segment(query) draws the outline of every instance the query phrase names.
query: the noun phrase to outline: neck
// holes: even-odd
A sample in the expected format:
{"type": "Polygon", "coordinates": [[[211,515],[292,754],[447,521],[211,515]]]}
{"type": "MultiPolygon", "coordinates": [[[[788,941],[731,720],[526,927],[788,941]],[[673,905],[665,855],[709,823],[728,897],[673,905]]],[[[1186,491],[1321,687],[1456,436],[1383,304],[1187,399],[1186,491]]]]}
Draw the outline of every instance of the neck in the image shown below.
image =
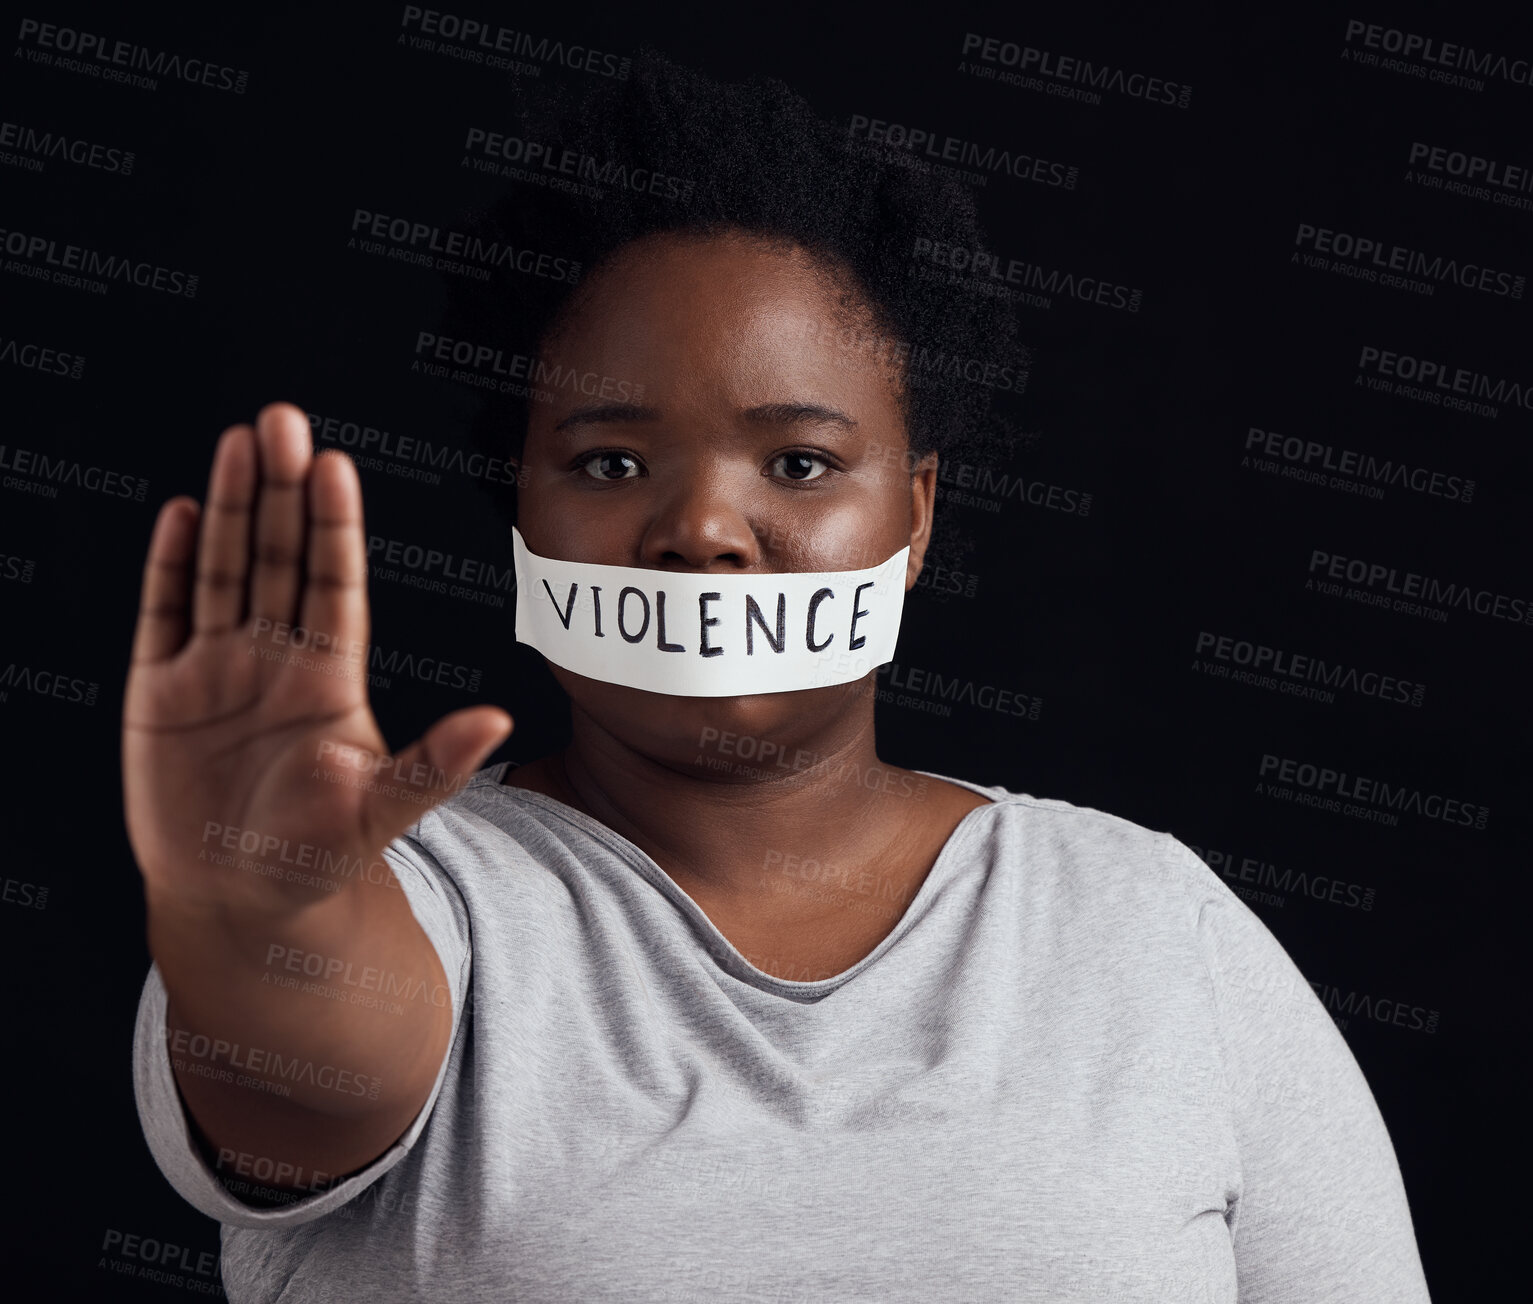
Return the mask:
{"type": "Polygon", "coordinates": [[[912,824],[929,810],[933,780],[879,761],[875,745],[872,702],[831,722],[798,746],[784,746],[769,759],[715,755],[678,764],[633,748],[576,707],[572,713],[572,742],[548,761],[560,797],[642,848],[694,897],[724,904],[759,903],[767,884],[783,866],[811,862],[860,868],[890,855],[912,824]]]}

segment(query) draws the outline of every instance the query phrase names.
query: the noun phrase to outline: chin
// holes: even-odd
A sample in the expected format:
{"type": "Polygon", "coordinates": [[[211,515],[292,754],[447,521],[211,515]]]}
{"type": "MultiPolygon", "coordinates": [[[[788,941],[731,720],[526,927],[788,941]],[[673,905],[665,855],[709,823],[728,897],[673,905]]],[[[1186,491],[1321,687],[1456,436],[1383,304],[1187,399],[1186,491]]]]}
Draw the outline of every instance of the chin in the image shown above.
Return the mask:
{"type": "Polygon", "coordinates": [[[824,688],[724,697],[697,697],[666,694],[598,681],[550,664],[552,673],[578,709],[625,745],[668,764],[718,772],[720,759],[730,769],[737,760],[758,766],[764,761],[771,769],[790,768],[811,739],[825,740],[827,725],[838,715],[851,712],[872,692],[874,677],[824,688]]]}

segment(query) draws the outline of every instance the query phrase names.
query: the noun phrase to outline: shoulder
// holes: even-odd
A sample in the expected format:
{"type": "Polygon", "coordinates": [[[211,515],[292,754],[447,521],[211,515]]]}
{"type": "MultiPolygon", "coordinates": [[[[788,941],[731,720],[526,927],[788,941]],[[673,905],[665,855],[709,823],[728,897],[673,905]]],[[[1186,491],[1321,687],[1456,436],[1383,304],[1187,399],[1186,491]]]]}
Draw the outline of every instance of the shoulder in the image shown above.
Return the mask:
{"type": "Polygon", "coordinates": [[[476,917],[486,909],[526,913],[542,905],[568,907],[574,882],[608,881],[626,861],[594,821],[542,792],[500,782],[506,766],[498,763],[475,772],[462,787],[423,815],[389,846],[390,863],[401,860],[438,894],[463,900],[476,917]]]}
{"type": "Polygon", "coordinates": [[[1070,801],[991,786],[980,788],[996,803],[986,839],[989,857],[1016,871],[1017,882],[1036,907],[1042,895],[1070,905],[1071,913],[1102,919],[1116,915],[1130,930],[1171,927],[1189,935],[1208,925],[1209,914],[1249,914],[1249,908],[1197,854],[1169,832],[1159,831],[1121,815],[1070,801]]]}
{"type": "Polygon", "coordinates": [[[1193,849],[1168,832],[1157,831],[1120,816],[1061,800],[1005,794],[1017,811],[1013,818],[1032,831],[1026,846],[1034,852],[1033,870],[1054,877],[1056,899],[1078,901],[1078,918],[1089,923],[1104,949],[1120,946],[1148,947],[1160,965],[1181,962],[1222,1006],[1250,1002],[1263,1016],[1282,1024],[1284,1015],[1310,1020],[1319,1008],[1308,984],[1278,938],[1237,893],[1193,849]]]}
{"type": "Polygon", "coordinates": [[[413,878],[428,891],[459,897],[487,865],[539,859],[538,844],[547,837],[546,813],[527,802],[516,800],[517,791],[498,782],[505,766],[497,764],[476,771],[457,791],[423,813],[385,848],[384,858],[395,871],[414,902],[416,896],[406,878],[413,878]]]}
{"type": "Polygon", "coordinates": [[[429,847],[451,848],[455,844],[497,831],[506,836],[516,839],[547,823],[547,811],[537,803],[521,800],[531,789],[523,786],[513,787],[503,783],[504,764],[497,763],[474,772],[456,791],[426,812],[402,834],[403,839],[429,847]]]}
{"type": "Polygon", "coordinates": [[[1043,797],[1002,787],[965,783],[991,797],[997,807],[996,823],[1009,838],[1022,838],[1035,863],[1057,858],[1078,868],[1091,867],[1105,882],[1125,877],[1140,878],[1147,876],[1180,893],[1201,900],[1229,892],[1216,873],[1191,849],[1168,832],[1159,831],[1118,814],[1059,798],[1043,797]]]}

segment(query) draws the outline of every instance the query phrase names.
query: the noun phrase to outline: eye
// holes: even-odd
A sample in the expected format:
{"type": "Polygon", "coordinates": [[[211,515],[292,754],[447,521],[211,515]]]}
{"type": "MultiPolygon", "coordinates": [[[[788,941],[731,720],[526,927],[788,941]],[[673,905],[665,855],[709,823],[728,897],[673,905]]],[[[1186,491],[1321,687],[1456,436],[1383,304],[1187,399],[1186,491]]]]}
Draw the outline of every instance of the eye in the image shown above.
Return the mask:
{"type": "Polygon", "coordinates": [[[797,481],[812,480],[822,478],[825,470],[831,469],[826,458],[818,454],[803,450],[796,450],[777,455],[772,461],[774,466],[780,463],[785,464],[785,478],[797,481]],[[820,463],[824,470],[817,472],[813,471],[812,463],[820,463]]]}
{"type": "Polygon", "coordinates": [[[581,458],[578,467],[587,471],[593,479],[608,481],[639,477],[640,465],[634,456],[620,450],[600,450],[581,458]],[[593,465],[598,469],[594,471],[589,470],[593,465]]]}

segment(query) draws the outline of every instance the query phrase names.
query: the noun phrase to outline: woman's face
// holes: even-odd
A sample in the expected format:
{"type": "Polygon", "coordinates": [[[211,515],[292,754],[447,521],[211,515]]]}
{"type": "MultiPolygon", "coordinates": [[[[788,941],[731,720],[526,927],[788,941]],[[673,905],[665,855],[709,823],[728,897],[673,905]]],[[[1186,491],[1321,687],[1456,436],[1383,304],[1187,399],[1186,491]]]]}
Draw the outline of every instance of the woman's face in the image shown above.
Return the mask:
{"type": "MultiPolygon", "coordinates": [[[[876,349],[848,347],[873,333],[805,253],[734,234],[705,239],[660,236],[629,246],[596,275],[541,356],[545,365],[589,377],[584,395],[562,386],[551,401],[533,402],[524,452],[517,525],[532,552],[559,559],[704,574],[853,570],[871,567],[909,545],[906,591],[916,582],[929,534],[935,483],[935,455],[912,467],[895,377],[876,349]]],[[[791,744],[812,736],[867,696],[870,679],[828,688],[730,698],[675,697],[597,681],[550,666],[576,706],[619,740],[668,764],[688,767],[716,730],[791,744]]]]}

